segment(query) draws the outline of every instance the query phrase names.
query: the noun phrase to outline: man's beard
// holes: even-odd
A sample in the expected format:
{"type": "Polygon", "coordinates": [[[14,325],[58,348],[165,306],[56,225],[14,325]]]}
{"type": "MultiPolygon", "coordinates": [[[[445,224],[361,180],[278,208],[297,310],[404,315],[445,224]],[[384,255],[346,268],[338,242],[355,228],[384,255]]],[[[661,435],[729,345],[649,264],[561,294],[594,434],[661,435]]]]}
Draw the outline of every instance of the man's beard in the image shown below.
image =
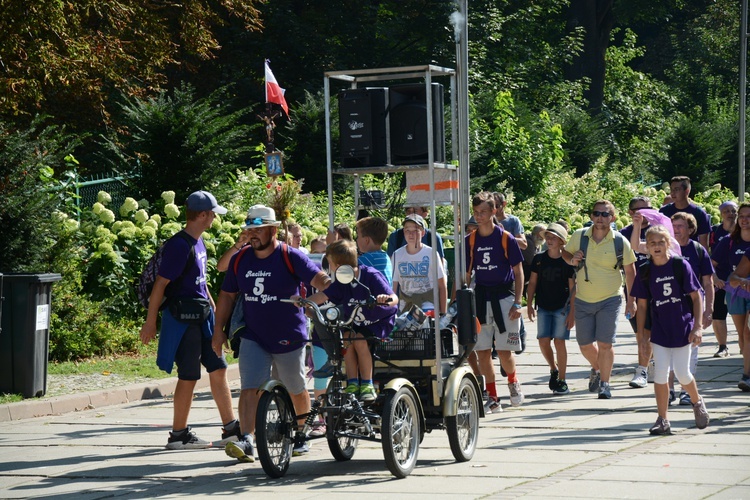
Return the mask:
{"type": "MultiPolygon", "coordinates": [[[[271,245],[272,241],[271,237],[267,242],[264,243],[263,244],[259,238],[257,240],[259,243],[256,245],[252,245],[255,251],[262,251],[266,249],[271,245]]],[[[252,244],[252,239],[251,242],[252,244]]]]}

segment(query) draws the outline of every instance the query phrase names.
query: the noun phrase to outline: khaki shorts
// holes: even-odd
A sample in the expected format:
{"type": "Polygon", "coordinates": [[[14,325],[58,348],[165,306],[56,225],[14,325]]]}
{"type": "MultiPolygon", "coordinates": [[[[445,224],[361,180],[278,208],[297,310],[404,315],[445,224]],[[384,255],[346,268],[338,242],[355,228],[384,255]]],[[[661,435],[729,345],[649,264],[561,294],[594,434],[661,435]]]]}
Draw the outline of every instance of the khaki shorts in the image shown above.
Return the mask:
{"type": "Polygon", "coordinates": [[[520,332],[520,326],[521,322],[520,317],[515,320],[510,320],[508,316],[510,310],[513,306],[515,299],[512,295],[500,300],[500,304],[506,331],[500,332],[495,322],[491,303],[487,302],[486,314],[487,316],[484,320],[480,317],[481,328],[478,334],[477,343],[474,350],[480,351],[492,349],[492,343],[494,338],[496,351],[521,351],[520,332]]]}

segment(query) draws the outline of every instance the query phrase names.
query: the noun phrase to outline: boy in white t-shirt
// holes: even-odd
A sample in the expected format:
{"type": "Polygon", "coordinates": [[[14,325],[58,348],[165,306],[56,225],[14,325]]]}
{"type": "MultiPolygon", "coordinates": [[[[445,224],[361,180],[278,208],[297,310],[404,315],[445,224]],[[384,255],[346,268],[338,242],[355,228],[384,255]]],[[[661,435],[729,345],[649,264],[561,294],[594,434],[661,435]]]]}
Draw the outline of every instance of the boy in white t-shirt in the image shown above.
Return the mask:
{"type": "Polygon", "coordinates": [[[424,310],[424,303],[433,304],[434,298],[434,287],[438,287],[439,302],[434,308],[436,314],[444,314],[446,310],[447,294],[447,287],[443,265],[437,264],[438,280],[435,284],[433,265],[433,248],[422,243],[422,238],[425,234],[426,226],[424,219],[419,214],[411,214],[406,217],[403,224],[403,231],[407,244],[395,251],[392,257],[393,277],[393,288],[399,299],[399,312],[410,308],[413,303],[424,310]]]}

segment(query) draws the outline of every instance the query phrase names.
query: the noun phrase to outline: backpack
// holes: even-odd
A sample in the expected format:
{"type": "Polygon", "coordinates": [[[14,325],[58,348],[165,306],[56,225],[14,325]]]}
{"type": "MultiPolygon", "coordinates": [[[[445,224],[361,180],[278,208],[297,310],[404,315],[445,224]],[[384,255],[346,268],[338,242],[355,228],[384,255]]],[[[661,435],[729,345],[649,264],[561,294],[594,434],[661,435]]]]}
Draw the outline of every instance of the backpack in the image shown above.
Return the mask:
{"type": "MultiPolygon", "coordinates": [[[[469,234],[469,253],[470,263],[467,277],[466,281],[467,285],[470,280],[469,278],[471,271],[472,273],[474,258],[474,248],[476,237],[476,229],[469,234]]],[[[501,235],[501,243],[506,259],[509,259],[508,246],[509,233],[503,229],[501,235]]]]}
{"type": "MultiPolygon", "coordinates": [[[[151,257],[144,267],[137,284],[136,289],[136,294],[140,303],[144,308],[148,309],[150,296],[161,265],[164,248],[167,242],[164,242],[151,257]]],[[[159,309],[162,310],[168,305],[168,300],[177,288],[177,284],[181,281],[182,277],[195,258],[195,248],[191,238],[183,229],[177,233],[172,237],[180,237],[190,244],[190,253],[185,266],[180,276],[168,284],[165,290],[164,299],[159,309]]]]}
{"type": "MultiPolygon", "coordinates": [[[[616,258],[616,263],[613,269],[622,269],[623,265],[624,237],[618,232],[613,230],[613,236],[616,258]]],[[[584,259],[577,265],[576,272],[578,272],[582,268],[584,269],[585,277],[585,281],[589,281],[585,255],[589,241],[589,237],[584,233],[581,234],[580,247],[579,249],[584,253],[584,259]]]]}

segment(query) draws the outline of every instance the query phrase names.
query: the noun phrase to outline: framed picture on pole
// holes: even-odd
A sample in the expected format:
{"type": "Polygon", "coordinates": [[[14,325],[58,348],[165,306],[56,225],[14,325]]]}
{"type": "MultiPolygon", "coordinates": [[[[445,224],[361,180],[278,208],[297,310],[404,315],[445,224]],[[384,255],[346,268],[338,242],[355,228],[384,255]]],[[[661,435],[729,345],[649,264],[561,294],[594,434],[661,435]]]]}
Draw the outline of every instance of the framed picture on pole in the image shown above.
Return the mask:
{"type": "Polygon", "coordinates": [[[267,175],[272,177],[281,176],[284,174],[283,167],[282,154],[279,150],[275,152],[265,154],[265,163],[267,171],[267,175]]]}

